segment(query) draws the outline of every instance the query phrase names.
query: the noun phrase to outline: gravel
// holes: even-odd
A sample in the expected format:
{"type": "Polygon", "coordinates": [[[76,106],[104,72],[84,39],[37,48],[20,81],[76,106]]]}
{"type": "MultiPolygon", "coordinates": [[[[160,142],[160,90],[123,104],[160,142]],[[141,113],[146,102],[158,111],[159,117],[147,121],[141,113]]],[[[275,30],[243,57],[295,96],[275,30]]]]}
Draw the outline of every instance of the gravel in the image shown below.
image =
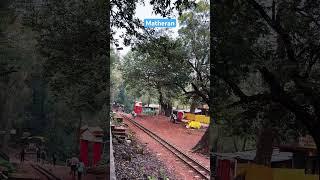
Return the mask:
{"type": "Polygon", "coordinates": [[[139,142],[133,137],[130,142],[128,141],[121,141],[114,138],[113,142],[115,161],[115,166],[117,179],[123,180],[140,179],[171,179],[176,179],[172,172],[173,171],[168,170],[164,164],[160,161],[159,161],[157,157],[148,150],[145,145],[144,145],[139,142]]]}

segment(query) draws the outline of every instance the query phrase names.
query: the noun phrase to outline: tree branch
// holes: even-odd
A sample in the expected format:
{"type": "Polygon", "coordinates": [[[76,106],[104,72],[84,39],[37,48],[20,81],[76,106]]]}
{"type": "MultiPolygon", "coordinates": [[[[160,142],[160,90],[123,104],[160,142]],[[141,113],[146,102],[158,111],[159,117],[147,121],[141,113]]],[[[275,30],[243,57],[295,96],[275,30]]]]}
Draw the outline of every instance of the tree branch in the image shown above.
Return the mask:
{"type": "Polygon", "coordinates": [[[271,91],[271,97],[274,102],[278,102],[279,103],[295,114],[297,120],[302,121],[306,126],[309,131],[310,131],[311,135],[316,135],[318,130],[315,130],[315,126],[313,126],[318,124],[316,121],[317,118],[310,114],[309,114],[307,109],[302,105],[293,100],[294,99],[287,94],[286,94],[280,84],[276,79],[275,77],[267,68],[263,67],[260,71],[265,81],[269,84],[271,91]]]}
{"type": "Polygon", "coordinates": [[[294,9],[298,12],[297,13],[304,17],[308,18],[313,22],[319,27],[320,27],[320,25],[319,20],[318,20],[311,15],[305,12],[303,9],[299,8],[296,8],[294,9]]]}
{"type": "Polygon", "coordinates": [[[232,89],[233,93],[241,99],[245,99],[247,96],[238,86],[238,85],[233,82],[229,79],[223,75],[219,73],[217,72],[219,71],[214,70],[215,74],[213,74],[217,76],[217,77],[221,79],[232,89]]]}
{"type": "Polygon", "coordinates": [[[288,59],[293,62],[296,63],[298,63],[297,62],[293,48],[290,38],[289,34],[286,33],[286,32],[280,24],[278,20],[274,20],[267,15],[269,14],[267,14],[262,6],[254,0],[248,0],[248,2],[253,8],[257,10],[262,17],[273,30],[280,36],[284,43],[288,59]]]}
{"type": "Polygon", "coordinates": [[[0,73],[0,77],[2,77],[8,75],[12,73],[19,72],[16,70],[13,69],[3,72],[0,73]]]}
{"type": "Polygon", "coordinates": [[[266,102],[271,100],[271,94],[255,94],[257,95],[247,96],[239,101],[236,102],[226,106],[226,108],[230,108],[241,105],[254,102],[262,102],[266,101],[266,102]]]}
{"type": "Polygon", "coordinates": [[[198,96],[200,96],[208,105],[210,102],[210,98],[208,93],[207,95],[201,92],[197,86],[193,83],[191,83],[192,86],[198,96]]]}

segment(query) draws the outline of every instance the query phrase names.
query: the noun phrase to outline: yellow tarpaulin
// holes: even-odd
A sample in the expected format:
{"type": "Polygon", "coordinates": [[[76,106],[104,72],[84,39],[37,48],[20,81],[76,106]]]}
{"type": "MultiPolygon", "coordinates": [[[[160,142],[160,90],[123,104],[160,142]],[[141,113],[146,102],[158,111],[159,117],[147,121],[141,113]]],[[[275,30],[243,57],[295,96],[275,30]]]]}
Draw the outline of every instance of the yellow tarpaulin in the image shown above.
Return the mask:
{"type": "Polygon", "coordinates": [[[246,174],[245,179],[246,180],[257,180],[257,178],[260,180],[318,180],[318,176],[316,175],[306,175],[304,171],[304,169],[297,169],[277,168],[271,168],[258,165],[250,164],[238,164],[237,167],[237,175],[242,174],[246,174]]]}
{"type": "Polygon", "coordinates": [[[210,123],[210,117],[203,115],[197,115],[189,113],[185,113],[185,119],[192,121],[196,121],[201,123],[208,124],[210,123]]]}
{"type": "Polygon", "coordinates": [[[190,121],[188,124],[189,127],[191,128],[200,129],[201,127],[201,126],[200,122],[194,121],[190,121]]]}

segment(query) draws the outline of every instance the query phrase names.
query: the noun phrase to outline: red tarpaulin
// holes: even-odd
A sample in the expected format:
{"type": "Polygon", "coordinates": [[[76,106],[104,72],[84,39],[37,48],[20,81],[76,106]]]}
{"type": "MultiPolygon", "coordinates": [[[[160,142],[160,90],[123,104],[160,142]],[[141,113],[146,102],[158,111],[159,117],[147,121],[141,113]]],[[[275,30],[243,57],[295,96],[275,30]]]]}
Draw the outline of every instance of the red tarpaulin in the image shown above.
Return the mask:
{"type": "Polygon", "coordinates": [[[230,180],[230,174],[231,166],[231,162],[228,160],[218,160],[218,163],[217,174],[219,178],[219,180],[230,180]]]}
{"type": "Polygon", "coordinates": [[[98,142],[95,142],[93,146],[94,157],[93,158],[93,165],[95,165],[100,161],[102,152],[102,144],[98,142]]]}
{"type": "Polygon", "coordinates": [[[80,158],[83,162],[85,165],[86,166],[90,165],[89,164],[88,159],[88,141],[82,140],[80,142],[80,158]]]}
{"type": "Polygon", "coordinates": [[[134,112],[137,114],[141,114],[143,109],[142,108],[142,102],[136,102],[134,106],[134,112]]]}
{"type": "Polygon", "coordinates": [[[179,111],[177,114],[177,119],[180,121],[182,121],[183,117],[183,112],[179,111]]]}

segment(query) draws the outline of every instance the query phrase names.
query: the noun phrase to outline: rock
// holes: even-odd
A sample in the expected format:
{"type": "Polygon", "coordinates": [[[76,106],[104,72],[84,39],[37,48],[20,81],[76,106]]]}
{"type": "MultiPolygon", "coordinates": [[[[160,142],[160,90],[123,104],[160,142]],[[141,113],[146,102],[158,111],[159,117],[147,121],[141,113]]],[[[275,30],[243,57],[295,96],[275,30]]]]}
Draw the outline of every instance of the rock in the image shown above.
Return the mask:
{"type": "Polygon", "coordinates": [[[144,149],[142,148],[138,148],[136,151],[137,154],[144,154],[144,149]]]}
{"type": "Polygon", "coordinates": [[[127,161],[131,161],[131,155],[126,153],[122,153],[122,158],[127,161]]]}
{"type": "Polygon", "coordinates": [[[116,144],[114,147],[115,164],[116,172],[117,179],[144,179],[148,180],[148,176],[151,177],[158,177],[160,173],[166,176],[164,177],[170,177],[170,179],[176,179],[161,161],[159,161],[155,154],[153,154],[147,151],[145,146],[133,138],[130,143],[116,144]]]}

